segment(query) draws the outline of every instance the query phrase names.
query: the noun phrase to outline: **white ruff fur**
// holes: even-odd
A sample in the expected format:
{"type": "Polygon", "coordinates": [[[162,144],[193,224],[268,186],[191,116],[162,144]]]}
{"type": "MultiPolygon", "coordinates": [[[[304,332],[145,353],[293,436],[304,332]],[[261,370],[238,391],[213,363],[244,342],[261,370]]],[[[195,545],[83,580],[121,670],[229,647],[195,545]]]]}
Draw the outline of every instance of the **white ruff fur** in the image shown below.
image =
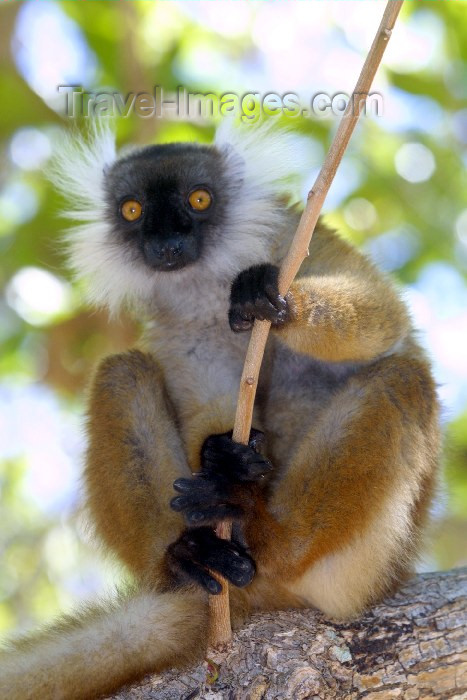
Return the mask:
{"type": "Polygon", "coordinates": [[[231,120],[225,120],[218,130],[213,146],[224,155],[227,179],[235,195],[227,210],[224,231],[218,243],[211,245],[198,263],[178,271],[155,272],[133,259],[112,234],[105,197],[105,172],[118,158],[113,130],[110,124],[104,120],[94,125],[86,137],[70,134],[64,140],[53,161],[49,176],[69,204],[64,216],[80,223],[65,232],[71,265],[77,278],[86,278],[89,300],[94,304],[107,306],[113,314],[124,304],[138,308],[151,306],[160,299],[178,309],[187,308],[187,296],[196,299],[207,284],[214,289],[231,281],[239,271],[252,265],[270,260],[273,240],[286,222],[286,206],[276,201],[277,195],[287,195],[292,202],[298,199],[298,186],[311,165],[306,139],[287,131],[277,131],[268,125],[259,127],[234,127],[231,120]]]}

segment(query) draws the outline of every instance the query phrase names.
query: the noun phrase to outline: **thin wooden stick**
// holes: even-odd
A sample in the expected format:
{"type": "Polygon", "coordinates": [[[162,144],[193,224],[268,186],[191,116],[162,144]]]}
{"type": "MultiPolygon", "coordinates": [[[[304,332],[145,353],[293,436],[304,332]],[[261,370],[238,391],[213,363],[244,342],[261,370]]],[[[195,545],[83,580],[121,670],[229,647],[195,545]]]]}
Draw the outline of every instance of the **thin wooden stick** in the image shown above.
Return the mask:
{"type": "MultiPolygon", "coordinates": [[[[320,172],[308,196],[307,203],[289,250],[282,264],[279,279],[279,290],[282,295],[286,294],[303,261],[309,254],[308,247],[326,196],[364,105],[402,4],[404,0],[388,0],[381,22],[353,92],[320,172]]],[[[271,323],[267,321],[255,321],[241,377],[233,435],[233,440],[244,444],[248,443],[252,420],[254,403],[260,368],[271,323]]],[[[219,647],[231,640],[231,634],[228,589],[227,581],[222,580],[223,592],[216,596],[210,596],[210,639],[212,647],[219,647]]],[[[231,524],[223,521],[215,531],[219,537],[227,538],[231,537],[231,524]]]]}

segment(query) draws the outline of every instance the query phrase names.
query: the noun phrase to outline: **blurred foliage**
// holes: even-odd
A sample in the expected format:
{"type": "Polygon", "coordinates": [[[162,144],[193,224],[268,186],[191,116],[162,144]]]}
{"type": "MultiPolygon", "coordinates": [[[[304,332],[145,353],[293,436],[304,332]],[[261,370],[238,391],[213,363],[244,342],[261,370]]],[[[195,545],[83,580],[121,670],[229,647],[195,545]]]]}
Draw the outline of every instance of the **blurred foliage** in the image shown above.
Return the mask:
{"type": "MultiPolygon", "coordinates": [[[[65,608],[82,595],[118,578],[117,570],[105,568],[91,552],[76,514],[76,477],[71,476],[72,494],[58,506],[45,507],[40,498],[42,480],[63,478],[62,455],[68,455],[68,440],[54,461],[44,457],[33,480],[29,462],[38,444],[25,427],[36,420],[35,431],[46,432],[48,411],[58,410],[62,420],[82,413],[83,392],[99,357],[129,347],[138,334],[130,320],[110,321],[105,313],[84,308],[80,291],[70,279],[59,240],[63,224],[58,215],[62,203],[43,175],[48,146],[55,141],[60,128],[69,127],[56,91],[52,57],[39,85],[21,56],[28,51],[25,6],[35,4],[6,2],[0,6],[0,166],[0,343],[0,405],[7,428],[0,429],[4,459],[0,467],[0,547],[3,562],[0,571],[0,630],[28,626],[65,608]],[[35,403],[27,403],[31,388],[45,389],[35,403]],[[29,416],[23,406],[36,406],[39,415],[29,416]],[[44,300],[37,291],[41,286],[47,293],[44,300]]],[[[442,27],[441,60],[415,70],[385,69],[385,85],[421,117],[395,130],[375,119],[362,119],[332,191],[341,193],[327,211],[328,221],[386,266],[406,285],[417,286],[425,273],[441,263],[462,281],[467,271],[467,188],[465,172],[467,132],[466,86],[467,16],[463,2],[406,2],[400,23],[418,22],[419,17],[442,27]],[[423,144],[437,166],[429,177],[413,183],[402,177],[395,166],[403,145],[408,143],[423,144]],[[432,129],[428,118],[431,113],[440,115],[432,129]]],[[[63,82],[83,84],[86,89],[112,89],[121,93],[147,91],[158,83],[168,92],[183,84],[188,91],[220,92],[236,89],[240,93],[251,89],[248,71],[265,62],[251,29],[253,18],[236,32],[216,31],[205,3],[41,1],[41,6],[68,20],[66,37],[57,35],[57,25],[42,36],[44,54],[59,40],[69,43],[68,51],[87,57],[81,73],[63,70],[63,82]],[[220,85],[206,78],[211,54],[232,68],[231,83],[220,85]],[[201,69],[192,64],[198,55],[201,69]]],[[[463,405],[447,429],[446,444],[448,513],[440,520],[429,566],[447,567],[466,562],[467,510],[467,407],[463,405]]],[[[120,143],[195,139],[210,140],[214,124],[199,118],[190,124],[172,119],[139,119],[133,116],[117,122],[120,143]]],[[[290,120],[291,125],[309,136],[320,159],[329,145],[336,120],[290,120]]],[[[70,451],[72,463],[79,464],[82,445],[70,451]]],[[[242,0],[224,12],[246,11],[242,0]]],[[[275,90],[269,75],[263,93],[275,90]]],[[[354,12],[355,3],[346,2],[346,13],[354,12]]],[[[291,73],[290,91],[299,92],[291,73]]],[[[334,87],[351,91],[354,78],[347,85],[334,87]]],[[[358,53],[363,59],[368,47],[363,45],[358,53]]],[[[50,434],[46,445],[53,445],[56,435],[50,434]]],[[[319,79],[310,77],[310,83],[319,88],[319,79]]]]}

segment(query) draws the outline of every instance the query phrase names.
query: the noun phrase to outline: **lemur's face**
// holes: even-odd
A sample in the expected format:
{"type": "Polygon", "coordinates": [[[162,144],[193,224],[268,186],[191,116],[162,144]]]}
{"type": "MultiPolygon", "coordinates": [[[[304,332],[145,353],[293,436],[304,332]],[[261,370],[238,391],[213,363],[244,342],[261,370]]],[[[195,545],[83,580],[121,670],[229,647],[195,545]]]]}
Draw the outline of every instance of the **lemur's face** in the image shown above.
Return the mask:
{"type": "Polygon", "coordinates": [[[225,178],[225,167],[219,152],[213,148],[191,144],[166,144],[146,147],[114,163],[106,175],[105,186],[109,217],[116,240],[124,244],[133,259],[142,262],[150,269],[160,271],[171,271],[183,268],[197,261],[225,219],[226,195],[228,188],[225,178]]]}

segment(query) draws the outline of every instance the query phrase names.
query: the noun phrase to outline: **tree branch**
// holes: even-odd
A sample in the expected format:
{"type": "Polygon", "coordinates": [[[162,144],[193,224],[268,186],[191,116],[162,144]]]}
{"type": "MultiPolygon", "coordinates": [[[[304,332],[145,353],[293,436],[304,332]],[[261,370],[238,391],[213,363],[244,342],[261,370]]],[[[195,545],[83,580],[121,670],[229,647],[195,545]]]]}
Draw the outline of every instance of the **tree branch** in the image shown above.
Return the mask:
{"type": "Polygon", "coordinates": [[[337,699],[347,700],[430,699],[465,698],[467,693],[467,568],[419,575],[395,595],[358,620],[348,624],[332,624],[314,610],[284,611],[255,615],[247,626],[235,634],[229,651],[222,655],[219,678],[213,686],[205,686],[206,667],[205,662],[185,673],[169,672],[147,678],[142,684],[120,691],[112,700],[175,700],[219,700],[228,698],[232,700],[337,699]]]}

